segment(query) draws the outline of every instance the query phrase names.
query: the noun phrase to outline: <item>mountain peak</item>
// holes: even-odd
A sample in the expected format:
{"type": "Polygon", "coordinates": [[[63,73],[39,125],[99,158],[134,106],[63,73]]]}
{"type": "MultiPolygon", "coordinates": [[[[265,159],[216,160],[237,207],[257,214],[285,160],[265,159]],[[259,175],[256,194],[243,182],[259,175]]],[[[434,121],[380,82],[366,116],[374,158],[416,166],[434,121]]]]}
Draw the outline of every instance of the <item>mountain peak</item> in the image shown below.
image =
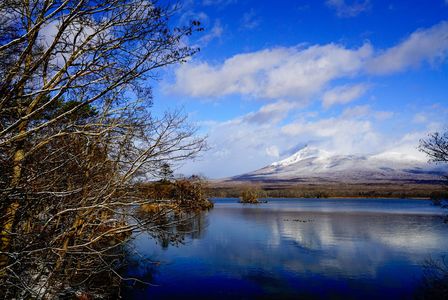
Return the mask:
{"type": "Polygon", "coordinates": [[[374,155],[350,155],[334,154],[314,147],[306,146],[297,152],[286,158],[258,170],[245,174],[234,177],[239,180],[273,182],[277,181],[309,183],[324,182],[364,183],[381,182],[410,182],[414,183],[429,182],[436,183],[443,179],[440,177],[448,171],[447,166],[432,165],[411,155],[393,151],[385,152],[374,155]]]}
{"type": "Polygon", "coordinates": [[[288,157],[280,161],[272,163],[271,166],[276,167],[282,167],[286,166],[291,165],[300,161],[303,160],[311,158],[325,158],[330,156],[329,152],[313,147],[307,145],[295,153],[288,157]]]}

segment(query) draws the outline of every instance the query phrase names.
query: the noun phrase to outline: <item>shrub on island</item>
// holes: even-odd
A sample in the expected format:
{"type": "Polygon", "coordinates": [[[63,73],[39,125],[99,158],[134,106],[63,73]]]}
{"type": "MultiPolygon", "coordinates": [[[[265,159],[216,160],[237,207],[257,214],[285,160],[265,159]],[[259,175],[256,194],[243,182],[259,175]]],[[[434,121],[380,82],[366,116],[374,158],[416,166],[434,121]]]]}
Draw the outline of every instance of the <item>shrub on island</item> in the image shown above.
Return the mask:
{"type": "Polygon", "coordinates": [[[170,209],[180,211],[198,211],[210,209],[213,207],[213,203],[208,199],[206,191],[207,191],[206,181],[202,178],[198,176],[192,176],[188,178],[182,178],[174,180],[162,180],[157,182],[147,183],[144,184],[139,187],[140,193],[144,194],[144,196],[152,202],[141,205],[140,212],[149,214],[158,213],[163,209],[170,209]]]}
{"type": "Polygon", "coordinates": [[[261,192],[260,190],[252,189],[247,189],[243,191],[240,197],[240,203],[256,204],[261,203],[259,199],[260,197],[261,199],[261,192]]]}

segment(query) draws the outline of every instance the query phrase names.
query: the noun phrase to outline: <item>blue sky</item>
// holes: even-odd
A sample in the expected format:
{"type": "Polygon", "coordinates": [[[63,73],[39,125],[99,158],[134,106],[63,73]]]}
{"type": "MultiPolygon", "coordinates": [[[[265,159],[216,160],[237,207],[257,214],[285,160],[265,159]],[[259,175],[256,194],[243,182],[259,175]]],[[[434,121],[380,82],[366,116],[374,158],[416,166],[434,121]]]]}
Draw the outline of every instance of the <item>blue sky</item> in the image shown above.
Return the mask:
{"type": "Polygon", "coordinates": [[[393,153],[425,160],[416,148],[419,140],[429,132],[442,130],[447,127],[448,107],[448,0],[417,1],[319,0],[311,1],[185,0],[175,20],[179,25],[195,18],[201,21],[206,30],[182,41],[188,45],[200,47],[202,51],[185,64],[168,68],[154,87],[154,111],[161,111],[180,106],[200,128],[200,133],[208,135],[209,150],[198,160],[183,165],[177,171],[187,174],[198,173],[211,178],[231,176],[254,170],[291,155],[306,144],[337,154],[364,154],[393,153]]]}

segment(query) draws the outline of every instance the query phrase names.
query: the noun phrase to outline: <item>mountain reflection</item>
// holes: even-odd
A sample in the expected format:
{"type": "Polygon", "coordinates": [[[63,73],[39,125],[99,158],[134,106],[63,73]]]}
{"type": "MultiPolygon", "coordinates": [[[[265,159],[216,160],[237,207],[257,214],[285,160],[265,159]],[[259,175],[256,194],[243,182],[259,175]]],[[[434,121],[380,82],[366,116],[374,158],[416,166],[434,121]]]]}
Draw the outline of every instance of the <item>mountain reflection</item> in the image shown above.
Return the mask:
{"type": "Polygon", "coordinates": [[[238,239],[232,244],[236,251],[222,252],[218,260],[238,262],[242,265],[256,263],[266,269],[276,268],[280,266],[289,271],[301,273],[306,271],[315,273],[334,274],[342,274],[353,277],[375,276],[377,270],[392,253],[395,259],[406,260],[413,264],[419,264],[427,253],[441,249],[447,249],[448,243],[444,237],[445,229],[438,216],[416,215],[353,214],[331,213],[276,212],[254,208],[237,209],[233,208],[223,208],[216,212],[222,223],[223,230],[239,232],[241,237],[252,235],[252,239],[244,242],[232,234],[227,235],[220,240],[215,241],[218,247],[223,248],[233,240],[238,239]],[[267,255],[263,242],[268,247],[269,255],[267,255]],[[261,236],[258,240],[254,235],[255,232],[261,236]],[[244,220],[243,224],[238,220],[244,220]]]}
{"type": "MultiPolygon", "coordinates": [[[[408,200],[400,200],[392,206],[381,211],[368,207],[377,206],[382,202],[370,202],[366,204],[345,203],[348,212],[331,209],[331,205],[320,204],[318,210],[306,204],[302,206],[290,200],[255,206],[245,206],[235,203],[217,203],[211,212],[197,216],[199,221],[194,222],[194,229],[201,233],[188,239],[180,247],[158,247],[156,240],[143,236],[135,240],[135,247],[147,256],[161,261],[160,268],[153,281],[161,286],[144,291],[156,298],[174,296],[182,292],[189,293],[185,284],[202,290],[204,282],[213,281],[213,290],[203,291],[215,296],[236,295],[252,298],[262,295],[277,296],[306,296],[321,297],[334,296],[343,297],[349,289],[351,297],[374,297],[386,292],[390,295],[411,296],[421,273],[421,263],[430,256],[439,256],[447,253],[448,241],[445,237],[448,229],[434,209],[427,203],[419,202],[421,214],[413,202],[408,200]],[[407,213],[397,211],[397,205],[407,213]],[[427,207],[434,210],[433,215],[427,207]],[[405,208],[408,201],[409,210],[405,208]]],[[[200,291],[192,289],[193,295],[200,291]]]]}

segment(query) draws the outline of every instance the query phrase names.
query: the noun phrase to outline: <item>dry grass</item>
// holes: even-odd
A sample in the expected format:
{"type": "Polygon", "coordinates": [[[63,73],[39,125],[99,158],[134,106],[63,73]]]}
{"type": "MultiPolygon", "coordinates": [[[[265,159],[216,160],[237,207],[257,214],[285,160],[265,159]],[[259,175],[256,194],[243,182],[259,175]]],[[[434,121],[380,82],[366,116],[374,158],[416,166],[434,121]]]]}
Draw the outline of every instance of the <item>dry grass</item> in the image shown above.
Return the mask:
{"type": "Polygon", "coordinates": [[[309,184],[263,183],[222,182],[211,182],[209,185],[209,190],[208,194],[214,197],[240,197],[244,191],[254,189],[263,191],[266,197],[281,198],[318,198],[337,197],[364,198],[430,198],[432,194],[442,192],[447,188],[441,185],[433,184],[397,183],[368,183],[364,184],[338,183],[309,184]]]}

